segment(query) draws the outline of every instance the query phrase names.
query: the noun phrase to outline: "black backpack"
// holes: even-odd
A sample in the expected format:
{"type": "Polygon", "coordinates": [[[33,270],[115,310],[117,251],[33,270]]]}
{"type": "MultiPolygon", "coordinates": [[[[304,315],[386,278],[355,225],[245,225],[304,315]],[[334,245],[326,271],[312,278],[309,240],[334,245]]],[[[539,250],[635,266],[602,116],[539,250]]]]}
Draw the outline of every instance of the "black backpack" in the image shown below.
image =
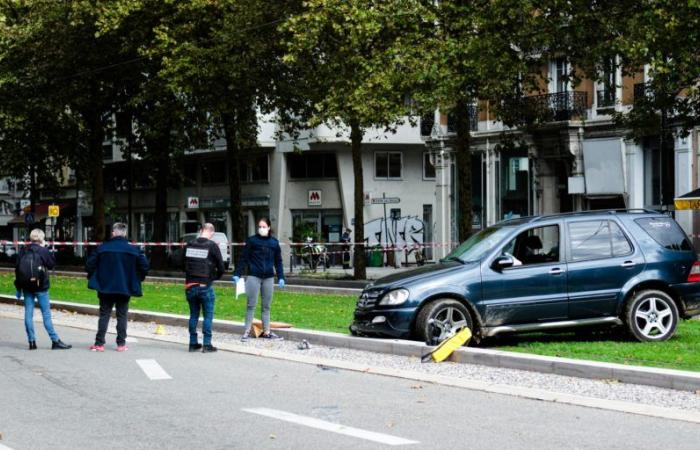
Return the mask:
{"type": "Polygon", "coordinates": [[[30,291],[39,290],[44,283],[46,278],[46,271],[41,257],[33,248],[27,248],[19,257],[19,261],[16,270],[16,279],[15,284],[17,288],[26,289],[30,291]]]}

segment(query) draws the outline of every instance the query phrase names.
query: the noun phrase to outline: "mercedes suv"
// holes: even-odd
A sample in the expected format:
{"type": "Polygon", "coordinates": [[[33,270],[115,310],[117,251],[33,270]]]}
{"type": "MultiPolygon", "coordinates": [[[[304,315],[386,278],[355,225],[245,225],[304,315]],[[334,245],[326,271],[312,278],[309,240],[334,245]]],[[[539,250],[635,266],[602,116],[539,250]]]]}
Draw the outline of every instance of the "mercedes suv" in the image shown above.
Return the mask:
{"type": "Polygon", "coordinates": [[[596,325],[625,326],[638,341],[662,341],[673,337],[679,320],[700,314],[700,263],[692,245],[678,224],[671,217],[654,211],[640,210],[613,210],[561,214],[512,219],[485,229],[469,238],[438,263],[382,278],[367,286],[359,297],[350,330],[352,334],[421,339],[426,341],[439,342],[468,326],[478,339],[505,333],[541,331],[596,325]]]}

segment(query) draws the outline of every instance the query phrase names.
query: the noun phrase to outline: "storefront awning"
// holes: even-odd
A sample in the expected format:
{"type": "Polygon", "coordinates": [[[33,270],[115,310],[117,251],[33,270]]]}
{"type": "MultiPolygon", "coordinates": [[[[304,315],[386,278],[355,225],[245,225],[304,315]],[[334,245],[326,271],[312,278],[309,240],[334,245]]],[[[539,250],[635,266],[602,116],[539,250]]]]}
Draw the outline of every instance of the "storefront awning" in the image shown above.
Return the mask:
{"type": "Polygon", "coordinates": [[[700,189],[697,189],[674,199],[674,205],[676,210],[700,210],[700,189]]]}

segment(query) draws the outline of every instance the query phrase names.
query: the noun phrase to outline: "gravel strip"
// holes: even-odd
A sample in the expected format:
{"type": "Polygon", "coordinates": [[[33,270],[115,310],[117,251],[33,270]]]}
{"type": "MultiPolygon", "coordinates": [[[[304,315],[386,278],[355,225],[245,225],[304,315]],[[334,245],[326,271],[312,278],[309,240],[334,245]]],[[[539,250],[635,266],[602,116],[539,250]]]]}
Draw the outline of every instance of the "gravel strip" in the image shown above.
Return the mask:
{"type": "MultiPolygon", "coordinates": [[[[638,385],[621,383],[616,380],[595,380],[511,369],[495,368],[478,365],[453,363],[449,362],[424,364],[417,358],[313,345],[308,350],[298,350],[298,342],[290,341],[272,342],[259,339],[252,339],[245,345],[254,348],[260,348],[335,360],[359,363],[388,368],[414,371],[428,374],[454,377],[506,385],[548,390],[554,392],[571,394],[603,399],[622,401],[700,412],[700,393],[681,391],[638,385]]],[[[97,317],[61,311],[53,311],[53,318],[60,323],[96,327],[97,317]]],[[[152,334],[155,338],[155,323],[129,322],[129,329],[152,334]]],[[[188,331],[185,327],[164,326],[164,335],[180,338],[188,338],[188,331]]],[[[240,335],[214,333],[214,343],[240,343],[240,335]]],[[[23,317],[23,308],[15,305],[0,304],[0,313],[23,317]]],[[[113,318],[110,323],[110,331],[115,333],[116,322],[113,318]]],[[[80,348],[80,343],[71,342],[76,347],[80,348]]],[[[85,342],[85,348],[89,346],[92,342],[85,342]]]]}

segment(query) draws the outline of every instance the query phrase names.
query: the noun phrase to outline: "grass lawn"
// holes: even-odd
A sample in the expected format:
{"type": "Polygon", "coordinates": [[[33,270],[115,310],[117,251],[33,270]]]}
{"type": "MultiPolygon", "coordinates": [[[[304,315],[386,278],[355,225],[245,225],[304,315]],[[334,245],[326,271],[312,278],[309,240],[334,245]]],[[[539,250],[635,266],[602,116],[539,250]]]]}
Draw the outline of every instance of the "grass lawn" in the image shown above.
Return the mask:
{"type": "MultiPolygon", "coordinates": [[[[680,322],[676,336],[667,342],[657,343],[640,343],[630,340],[624,332],[592,332],[549,334],[534,334],[488,339],[484,345],[504,350],[553,356],[628,364],[700,371],[700,320],[680,322]]],[[[295,293],[277,289],[272,303],[272,320],[292,323],[295,327],[302,328],[347,333],[353,315],[355,300],[354,296],[295,293]]],[[[148,282],[143,285],[144,297],[131,299],[132,309],[147,310],[188,315],[189,311],[184,295],[184,287],[178,284],[148,282]]],[[[87,280],[64,277],[52,277],[51,299],[93,304],[98,304],[95,292],[87,289],[87,280]]],[[[216,318],[243,321],[245,307],[245,297],[234,300],[232,287],[216,287],[216,318]]],[[[13,274],[0,274],[0,293],[14,295],[13,274]]]]}
{"type": "MultiPolygon", "coordinates": [[[[340,295],[294,293],[277,289],[274,294],[271,313],[273,321],[287,322],[299,328],[348,333],[348,327],[352,320],[356,300],[354,296],[340,295]]],[[[131,299],[130,308],[135,309],[189,315],[189,309],[185,296],[184,286],[179,284],[147,282],[143,284],[143,297],[131,299]]],[[[98,304],[96,292],[87,289],[87,279],[54,276],[51,280],[50,299],[81,303],[98,304]]],[[[215,318],[221,319],[244,321],[246,299],[244,295],[234,298],[233,287],[220,287],[215,287],[216,297],[215,318]]],[[[0,293],[15,294],[13,282],[14,274],[0,274],[0,293]]],[[[260,319],[260,306],[255,316],[260,319]]]]}

